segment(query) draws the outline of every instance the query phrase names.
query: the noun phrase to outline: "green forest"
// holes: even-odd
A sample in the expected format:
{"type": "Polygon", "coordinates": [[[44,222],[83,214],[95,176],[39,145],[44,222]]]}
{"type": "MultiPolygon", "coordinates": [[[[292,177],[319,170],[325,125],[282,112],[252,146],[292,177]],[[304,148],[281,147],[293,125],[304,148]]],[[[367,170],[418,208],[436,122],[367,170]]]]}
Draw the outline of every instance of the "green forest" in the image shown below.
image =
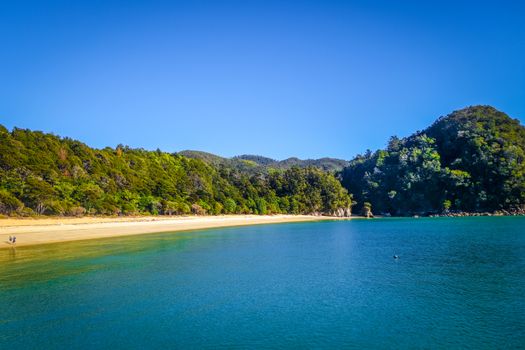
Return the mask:
{"type": "Polygon", "coordinates": [[[300,160],[294,157],[280,162],[266,157],[246,155],[232,158],[224,158],[203,152],[189,151],[174,153],[136,149],[121,145],[114,148],[95,149],[75,140],[37,131],[15,128],[11,131],[0,125],[0,214],[21,216],[44,215],[162,215],[277,214],[281,213],[349,216],[353,205],[356,212],[396,215],[426,215],[453,212],[492,212],[501,210],[523,213],[525,202],[525,128],[517,121],[489,106],[473,106],[440,118],[428,128],[405,138],[392,137],[385,149],[359,155],[350,161],[328,158],[316,160],[300,160]]]}
{"type": "Polygon", "coordinates": [[[367,202],[371,204],[374,212],[395,215],[427,215],[451,212],[486,212],[505,211],[523,214],[525,202],[525,128],[516,120],[490,106],[474,106],[457,111],[440,118],[428,128],[403,139],[393,137],[389,140],[387,148],[357,156],[341,173],[342,184],[353,194],[356,201],[362,205],[367,202]]]}
{"type": "Polygon", "coordinates": [[[292,167],[286,170],[268,169],[264,172],[247,172],[227,164],[215,164],[181,155],[119,146],[115,148],[93,149],[78,141],[40,132],[15,128],[10,132],[4,127],[0,127],[0,213],[7,215],[136,215],[145,214],[158,215],[191,214],[204,215],[233,214],[276,214],[281,213],[331,215],[349,215],[352,202],[351,197],[334,176],[315,167],[292,167]]]}

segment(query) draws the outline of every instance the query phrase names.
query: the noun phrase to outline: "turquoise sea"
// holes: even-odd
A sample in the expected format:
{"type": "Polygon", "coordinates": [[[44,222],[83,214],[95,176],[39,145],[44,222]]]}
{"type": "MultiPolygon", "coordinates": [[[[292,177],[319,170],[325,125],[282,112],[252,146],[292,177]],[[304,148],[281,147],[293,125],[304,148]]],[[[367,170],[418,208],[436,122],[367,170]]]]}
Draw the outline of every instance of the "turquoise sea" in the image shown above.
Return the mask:
{"type": "Polygon", "coordinates": [[[236,349],[258,348],[295,349],[373,348],[384,349],[426,348],[459,348],[482,349],[525,348],[525,217],[474,217],[460,218],[382,219],[283,224],[207,230],[170,234],[157,234],[0,250],[0,349],[201,349],[205,348],[236,349]]]}

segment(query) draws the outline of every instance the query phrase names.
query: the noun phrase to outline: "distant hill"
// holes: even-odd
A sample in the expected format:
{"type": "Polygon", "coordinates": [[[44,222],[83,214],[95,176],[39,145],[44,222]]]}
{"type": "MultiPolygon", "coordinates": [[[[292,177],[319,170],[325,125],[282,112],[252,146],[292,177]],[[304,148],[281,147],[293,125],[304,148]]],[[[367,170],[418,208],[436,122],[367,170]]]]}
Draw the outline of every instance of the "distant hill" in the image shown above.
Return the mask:
{"type": "Polygon", "coordinates": [[[78,141],[37,131],[15,128],[11,131],[0,125],[0,215],[30,216],[35,215],[80,215],[195,214],[199,215],[238,214],[307,214],[349,216],[351,207],[351,197],[333,174],[314,168],[292,168],[277,172],[268,172],[268,168],[251,160],[223,158],[209,153],[194,151],[186,151],[176,154],[132,148],[120,145],[115,148],[94,149],[78,141]]]}
{"type": "Polygon", "coordinates": [[[399,215],[439,213],[453,211],[465,212],[502,211],[525,212],[525,127],[516,120],[490,106],[472,106],[452,113],[439,119],[428,128],[403,139],[392,137],[386,149],[358,156],[342,171],[342,183],[354,196],[361,206],[366,202],[370,202],[375,211],[399,215]]]}
{"type": "Polygon", "coordinates": [[[276,160],[258,155],[243,155],[227,158],[205,152],[188,150],[172,154],[133,148],[120,145],[115,148],[94,149],[78,141],[37,131],[15,128],[11,131],[0,125],[0,214],[15,215],[65,215],[102,214],[107,215],[156,214],[208,214],[251,213],[256,214],[301,213],[348,216],[355,198],[357,211],[372,207],[372,212],[396,215],[424,215],[457,212],[508,212],[525,214],[525,127],[516,120],[490,106],[472,106],[439,118],[431,126],[406,138],[391,137],[385,149],[367,152],[348,161],[333,158],[276,160]]]}
{"type": "Polygon", "coordinates": [[[315,167],[328,172],[336,172],[340,171],[345,167],[349,165],[349,161],[333,158],[308,159],[304,160],[293,157],[281,161],[266,157],[257,155],[241,155],[230,158],[221,157],[210,153],[191,150],[186,150],[176,153],[190,158],[199,159],[211,164],[218,165],[225,165],[233,167],[239,170],[250,172],[266,172],[270,169],[275,169],[286,170],[296,166],[302,168],[311,167],[315,167]]]}
{"type": "Polygon", "coordinates": [[[349,165],[349,161],[333,158],[324,157],[319,159],[309,159],[303,160],[296,158],[289,158],[284,160],[280,162],[283,168],[289,168],[293,166],[305,167],[309,166],[313,166],[321,169],[327,171],[340,171],[345,167],[349,165]]]}
{"type": "Polygon", "coordinates": [[[226,161],[227,161],[227,159],[207,152],[191,150],[186,150],[178,152],[176,154],[184,156],[190,158],[203,160],[203,161],[214,164],[220,164],[226,161]]]}
{"type": "Polygon", "coordinates": [[[279,161],[267,157],[256,155],[241,155],[239,156],[233,157],[233,159],[239,159],[244,160],[251,161],[259,165],[266,166],[270,166],[279,162],[279,161]]]}

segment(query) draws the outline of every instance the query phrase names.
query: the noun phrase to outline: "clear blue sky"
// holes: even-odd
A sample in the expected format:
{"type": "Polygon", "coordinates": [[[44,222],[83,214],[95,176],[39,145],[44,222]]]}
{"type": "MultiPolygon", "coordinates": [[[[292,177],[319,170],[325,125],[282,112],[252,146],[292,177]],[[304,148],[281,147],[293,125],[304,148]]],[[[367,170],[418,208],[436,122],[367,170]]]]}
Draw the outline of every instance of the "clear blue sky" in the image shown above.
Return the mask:
{"type": "Polygon", "coordinates": [[[518,1],[410,1],[187,1],[17,1],[0,1],[0,123],[10,128],[14,126],[46,131],[79,139],[94,147],[114,146],[121,143],[136,147],[169,151],[196,149],[228,156],[245,153],[266,155],[274,158],[335,156],[348,159],[365,150],[383,147],[391,135],[405,136],[428,125],[439,116],[469,105],[490,104],[523,122],[525,117],[525,6],[518,1]]]}

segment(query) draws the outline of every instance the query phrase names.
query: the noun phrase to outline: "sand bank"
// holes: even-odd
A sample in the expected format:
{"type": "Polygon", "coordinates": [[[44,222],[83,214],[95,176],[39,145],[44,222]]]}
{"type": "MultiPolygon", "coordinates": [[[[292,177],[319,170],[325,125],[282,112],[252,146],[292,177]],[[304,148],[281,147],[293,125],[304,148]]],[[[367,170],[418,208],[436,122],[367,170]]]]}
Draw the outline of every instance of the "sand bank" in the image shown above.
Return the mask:
{"type": "Polygon", "coordinates": [[[91,239],[96,239],[150,233],[171,232],[222,227],[294,222],[314,221],[336,219],[336,218],[301,215],[275,215],[269,216],[247,215],[228,215],[224,216],[198,216],[176,217],[130,217],[108,218],[101,217],[71,218],[7,219],[0,219],[0,249],[10,247],[8,236],[16,236],[17,240],[16,247],[32,245],[91,239]]]}

